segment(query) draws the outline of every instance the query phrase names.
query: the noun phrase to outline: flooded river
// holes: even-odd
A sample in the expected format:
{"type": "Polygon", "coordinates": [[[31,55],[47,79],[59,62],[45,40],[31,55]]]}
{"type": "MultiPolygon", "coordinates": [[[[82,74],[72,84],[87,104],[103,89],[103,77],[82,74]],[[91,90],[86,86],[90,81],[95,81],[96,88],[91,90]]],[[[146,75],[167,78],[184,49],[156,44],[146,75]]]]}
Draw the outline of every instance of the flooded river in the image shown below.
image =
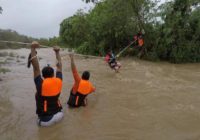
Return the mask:
{"type": "MultiPolygon", "coordinates": [[[[0,140],[200,140],[200,64],[184,64],[178,65],[160,62],[156,63],[132,59],[125,59],[121,60],[122,68],[120,73],[116,73],[109,68],[102,59],[87,59],[79,57],[75,57],[75,62],[80,73],[87,69],[91,72],[91,80],[94,84],[96,88],[96,92],[88,96],[88,106],[75,109],[69,109],[66,104],[73,81],[68,56],[63,58],[63,66],[64,84],[61,97],[61,101],[63,105],[65,115],[63,120],[59,123],[53,126],[46,128],[38,127],[36,123],[37,117],[35,113],[35,102],[34,95],[36,90],[34,86],[32,68],[27,70],[26,65],[27,56],[30,50],[24,49],[18,50],[1,50],[1,52],[12,52],[15,56],[10,58],[0,57],[1,62],[7,60],[7,64],[0,66],[12,70],[6,74],[0,73],[0,108],[0,140]]],[[[41,68],[47,64],[55,65],[54,51],[47,49],[40,49],[37,54],[41,57],[40,64],[41,68]]]]}

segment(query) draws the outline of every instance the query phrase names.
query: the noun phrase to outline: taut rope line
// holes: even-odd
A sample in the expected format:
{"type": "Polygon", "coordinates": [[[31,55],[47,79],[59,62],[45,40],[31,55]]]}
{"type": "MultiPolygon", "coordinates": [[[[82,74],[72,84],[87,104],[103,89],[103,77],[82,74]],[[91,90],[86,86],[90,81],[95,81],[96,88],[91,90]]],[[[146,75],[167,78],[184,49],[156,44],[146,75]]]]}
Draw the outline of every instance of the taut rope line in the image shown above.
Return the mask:
{"type": "MultiPolygon", "coordinates": [[[[0,40],[0,42],[7,43],[17,44],[26,45],[31,45],[31,43],[20,42],[14,41],[8,41],[0,40]]],[[[86,57],[95,58],[105,58],[103,57],[90,55],[76,54],[73,55],[86,57]]],[[[117,58],[128,48],[133,44],[136,40],[132,42],[121,51],[116,55],[117,58]]],[[[50,46],[42,45],[40,45],[40,47],[45,48],[50,48],[50,46]]],[[[68,52],[66,55],[69,54],[68,52]]]]}
{"type": "MultiPolygon", "coordinates": [[[[0,42],[7,43],[17,44],[26,45],[31,45],[31,43],[20,42],[14,41],[8,41],[0,40],[0,42]]],[[[96,58],[105,58],[103,57],[90,55],[76,54],[76,53],[73,55],[85,57],[96,58]]],[[[52,48],[50,46],[42,45],[40,45],[40,47],[45,48],[52,48]]],[[[70,53],[68,52],[66,55],[67,55],[70,53]]],[[[63,58],[65,55],[62,55],[63,58]]]]}

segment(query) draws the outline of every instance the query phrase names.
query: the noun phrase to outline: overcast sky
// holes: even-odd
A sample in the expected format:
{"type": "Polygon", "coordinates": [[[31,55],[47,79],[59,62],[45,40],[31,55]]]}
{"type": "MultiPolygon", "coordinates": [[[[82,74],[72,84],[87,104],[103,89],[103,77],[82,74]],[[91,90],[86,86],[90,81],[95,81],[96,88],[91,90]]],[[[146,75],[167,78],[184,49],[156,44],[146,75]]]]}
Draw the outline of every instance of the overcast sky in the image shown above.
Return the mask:
{"type": "MultiPolygon", "coordinates": [[[[75,14],[78,9],[82,9],[89,10],[93,5],[92,3],[88,4],[85,3],[81,0],[0,0],[0,7],[1,5],[3,9],[3,13],[0,16],[0,29],[11,29],[16,31],[21,34],[39,38],[42,37],[48,38],[49,37],[58,36],[59,32],[59,26],[62,21],[62,20],[75,14]]],[[[161,0],[162,2],[166,0],[161,0]]]]}
{"type": "Polygon", "coordinates": [[[62,21],[62,20],[75,14],[78,9],[82,9],[89,10],[92,6],[92,4],[87,4],[85,3],[81,0],[0,0],[0,6],[2,6],[3,10],[2,16],[1,14],[0,17],[0,28],[3,29],[12,29],[18,32],[18,33],[30,36],[39,38],[42,37],[49,37],[58,36],[59,32],[59,26],[62,21]]]}

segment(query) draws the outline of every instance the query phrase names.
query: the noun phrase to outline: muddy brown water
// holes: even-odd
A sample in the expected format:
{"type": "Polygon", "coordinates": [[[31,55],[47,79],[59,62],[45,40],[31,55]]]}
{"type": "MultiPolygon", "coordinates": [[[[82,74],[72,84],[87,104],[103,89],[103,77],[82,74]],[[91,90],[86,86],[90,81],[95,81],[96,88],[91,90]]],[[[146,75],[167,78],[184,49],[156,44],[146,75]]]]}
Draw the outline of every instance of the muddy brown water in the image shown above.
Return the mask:
{"type": "MultiPolygon", "coordinates": [[[[15,55],[4,67],[9,68],[11,72],[4,74],[0,73],[0,78],[4,81],[0,81],[0,140],[78,140],[167,140],[200,140],[200,134],[200,64],[184,64],[178,65],[160,62],[156,63],[132,59],[125,59],[121,60],[122,66],[120,73],[114,73],[105,63],[102,59],[87,59],[79,57],[75,57],[75,61],[80,74],[83,70],[89,70],[91,73],[91,80],[94,84],[96,88],[96,92],[92,94],[88,97],[88,106],[75,109],[69,109],[66,104],[73,81],[68,56],[63,58],[63,65],[64,85],[62,91],[61,100],[65,115],[63,120],[59,123],[53,126],[46,128],[37,127],[36,121],[37,117],[35,113],[35,100],[34,98],[35,88],[32,76],[32,69],[26,69],[26,60],[29,50],[25,49],[19,50],[5,50],[8,52],[13,52],[15,55]],[[19,55],[18,59],[16,55],[19,55]]],[[[37,54],[41,57],[40,64],[41,68],[48,63],[55,67],[55,60],[53,51],[46,49],[40,49],[37,54]]]]}

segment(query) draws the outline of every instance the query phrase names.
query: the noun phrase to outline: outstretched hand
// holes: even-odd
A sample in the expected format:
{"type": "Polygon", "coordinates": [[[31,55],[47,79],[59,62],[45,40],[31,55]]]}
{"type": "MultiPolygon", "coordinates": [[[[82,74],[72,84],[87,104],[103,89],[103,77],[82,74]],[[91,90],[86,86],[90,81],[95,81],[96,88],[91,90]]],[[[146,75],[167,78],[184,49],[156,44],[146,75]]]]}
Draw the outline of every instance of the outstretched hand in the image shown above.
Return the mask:
{"type": "Polygon", "coordinates": [[[59,52],[60,51],[60,47],[58,46],[54,46],[53,49],[55,52],[59,52]]]}
{"type": "Polygon", "coordinates": [[[37,41],[33,41],[31,44],[31,48],[35,48],[34,49],[39,47],[40,45],[37,41]]]}

